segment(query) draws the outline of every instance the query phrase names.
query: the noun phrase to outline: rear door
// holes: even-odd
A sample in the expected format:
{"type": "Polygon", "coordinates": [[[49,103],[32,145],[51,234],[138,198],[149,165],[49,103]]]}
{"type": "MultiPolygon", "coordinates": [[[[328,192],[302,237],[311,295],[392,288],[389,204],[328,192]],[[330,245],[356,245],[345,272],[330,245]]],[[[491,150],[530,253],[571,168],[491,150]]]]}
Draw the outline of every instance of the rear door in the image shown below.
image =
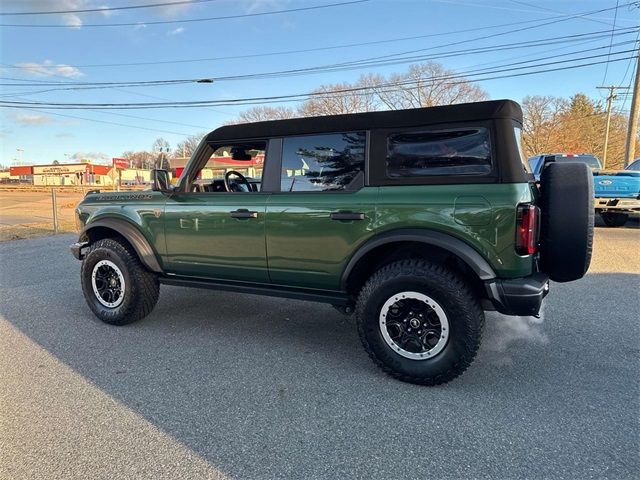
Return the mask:
{"type": "Polygon", "coordinates": [[[271,195],[267,203],[266,241],[270,278],[273,283],[300,287],[326,289],[339,289],[342,270],[355,248],[373,234],[375,221],[375,203],[378,189],[364,187],[367,136],[365,132],[347,132],[341,133],[287,137],[282,140],[282,158],[280,176],[280,191],[271,195]]]}

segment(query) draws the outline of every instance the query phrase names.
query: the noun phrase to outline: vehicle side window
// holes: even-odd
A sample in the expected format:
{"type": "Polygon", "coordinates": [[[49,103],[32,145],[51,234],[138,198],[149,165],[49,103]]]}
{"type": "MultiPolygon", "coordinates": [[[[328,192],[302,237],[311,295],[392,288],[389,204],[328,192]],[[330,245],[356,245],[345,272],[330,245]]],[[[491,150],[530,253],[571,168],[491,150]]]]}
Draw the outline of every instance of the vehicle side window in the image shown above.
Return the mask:
{"type": "Polygon", "coordinates": [[[199,192],[225,192],[224,176],[231,171],[236,172],[244,177],[246,181],[240,181],[238,176],[234,174],[229,179],[229,185],[232,192],[261,191],[261,185],[266,149],[266,141],[243,141],[243,142],[209,145],[212,149],[209,159],[197,173],[192,184],[192,191],[199,192]]]}
{"type": "Polygon", "coordinates": [[[454,175],[489,175],[492,170],[492,156],[489,129],[482,127],[468,127],[470,128],[398,133],[389,135],[387,141],[386,173],[388,178],[397,178],[454,175]]]}
{"type": "Polygon", "coordinates": [[[540,159],[540,157],[536,156],[534,157],[530,157],[528,160],[528,161],[530,168],[533,173],[537,173],[538,164],[540,159]]]}
{"type": "Polygon", "coordinates": [[[344,190],[360,171],[364,170],[366,132],[348,132],[344,133],[289,137],[284,139],[283,144],[281,182],[281,191],[286,192],[315,191],[337,191],[344,190]]]}

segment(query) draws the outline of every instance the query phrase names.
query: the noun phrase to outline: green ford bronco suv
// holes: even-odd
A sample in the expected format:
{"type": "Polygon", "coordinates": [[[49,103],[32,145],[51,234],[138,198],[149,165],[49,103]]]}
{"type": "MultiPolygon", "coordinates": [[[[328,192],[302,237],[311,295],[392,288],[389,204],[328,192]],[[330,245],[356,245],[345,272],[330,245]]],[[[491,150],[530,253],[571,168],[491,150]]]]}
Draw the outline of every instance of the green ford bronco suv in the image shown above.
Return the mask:
{"type": "Polygon", "coordinates": [[[564,283],[583,277],[590,263],[593,229],[593,188],[591,170],[583,163],[549,163],[536,183],[520,150],[522,114],[518,103],[503,100],[440,107],[285,120],[224,126],[206,135],[182,172],[176,185],[171,187],[167,171],[155,170],[153,190],[140,192],[92,192],[76,207],[81,237],[71,248],[74,256],[82,261],[81,284],[87,303],[96,316],[108,324],[123,325],[148,316],[158,300],[160,284],[200,287],[325,302],[348,314],[355,312],[359,334],[366,351],[377,365],[400,380],[427,385],[441,384],[458,376],[470,365],[479,348],[486,309],[509,315],[537,315],[552,280],[564,283]]]}

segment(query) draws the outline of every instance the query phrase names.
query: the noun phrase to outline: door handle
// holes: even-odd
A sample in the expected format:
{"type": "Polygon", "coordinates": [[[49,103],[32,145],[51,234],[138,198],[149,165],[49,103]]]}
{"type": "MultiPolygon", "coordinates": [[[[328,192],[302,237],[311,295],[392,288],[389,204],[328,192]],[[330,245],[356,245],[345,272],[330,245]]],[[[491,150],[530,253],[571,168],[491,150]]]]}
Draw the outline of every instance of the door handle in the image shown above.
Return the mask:
{"type": "Polygon", "coordinates": [[[331,212],[330,217],[333,220],[343,221],[354,220],[365,220],[365,214],[360,212],[331,212]]]}
{"type": "Polygon", "coordinates": [[[238,209],[240,210],[232,211],[231,210],[230,215],[233,219],[234,218],[242,219],[257,218],[258,214],[259,213],[255,211],[251,211],[243,209],[238,209]]]}

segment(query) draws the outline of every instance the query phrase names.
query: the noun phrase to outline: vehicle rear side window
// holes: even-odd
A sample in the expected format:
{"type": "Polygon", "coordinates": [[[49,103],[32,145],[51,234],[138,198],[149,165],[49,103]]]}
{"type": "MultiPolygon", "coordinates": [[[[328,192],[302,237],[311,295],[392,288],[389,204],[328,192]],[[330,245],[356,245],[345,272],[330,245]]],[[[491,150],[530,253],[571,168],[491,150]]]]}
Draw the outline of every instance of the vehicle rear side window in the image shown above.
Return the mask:
{"type": "Polygon", "coordinates": [[[423,177],[449,175],[488,175],[492,172],[491,149],[489,130],[483,127],[468,127],[470,128],[398,133],[390,134],[387,141],[386,173],[388,178],[423,177]]]}
{"type": "Polygon", "coordinates": [[[283,139],[283,150],[281,180],[281,191],[286,192],[313,191],[335,191],[344,190],[360,172],[364,170],[366,132],[350,132],[346,133],[291,137],[283,139]]]}

